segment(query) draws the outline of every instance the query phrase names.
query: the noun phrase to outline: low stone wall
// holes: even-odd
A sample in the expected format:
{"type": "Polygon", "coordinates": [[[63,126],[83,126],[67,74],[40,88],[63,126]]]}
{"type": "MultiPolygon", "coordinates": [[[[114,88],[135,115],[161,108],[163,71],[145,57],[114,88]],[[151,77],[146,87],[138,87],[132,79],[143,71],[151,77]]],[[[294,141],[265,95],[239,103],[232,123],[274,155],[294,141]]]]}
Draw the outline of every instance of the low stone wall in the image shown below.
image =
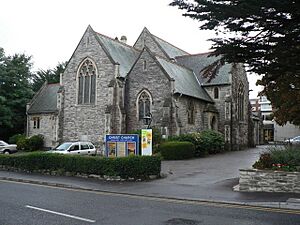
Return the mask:
{"type": "Polygon", "coordinates": [[[278,171],[268,170],[246,169],[240,169],[239,191],[252,192],[285,192],[300,193],[300,172],[292,172],[278,171]]]}

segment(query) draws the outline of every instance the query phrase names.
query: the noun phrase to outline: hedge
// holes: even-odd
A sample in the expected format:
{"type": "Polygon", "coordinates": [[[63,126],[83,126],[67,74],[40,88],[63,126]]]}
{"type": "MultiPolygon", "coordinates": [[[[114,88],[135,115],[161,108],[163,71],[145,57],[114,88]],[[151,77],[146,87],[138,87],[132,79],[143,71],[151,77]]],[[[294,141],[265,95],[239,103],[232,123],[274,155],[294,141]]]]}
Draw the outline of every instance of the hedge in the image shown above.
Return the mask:
{"type": "Polygon", "coordinates": [[[162,144],[161,143],[160,150],[161,154],[164,159],[167,160],[175,160],[188,159],[194,157],[195,151],[195,147],[193,143],[189,142],[166,142],[162,144]]]}
{"type": "Polygon", "coordinates": [[[0,165],[17,169],[19,169],[31,172],[41,170],[60,171],[83,174],[93,174],[103,176],[120,176],[120,178],[125,179],[131,178],[134,179],[149,179],[149,175],[154,175],[159,176],[161,168],[161,160],[159,157],[151,156],[134,156],[115,158],[102,158],[98,157],[65,155],[59,154],[40,152],[36,152],[32,153],[15,155],[0,155],[0,165]]]}

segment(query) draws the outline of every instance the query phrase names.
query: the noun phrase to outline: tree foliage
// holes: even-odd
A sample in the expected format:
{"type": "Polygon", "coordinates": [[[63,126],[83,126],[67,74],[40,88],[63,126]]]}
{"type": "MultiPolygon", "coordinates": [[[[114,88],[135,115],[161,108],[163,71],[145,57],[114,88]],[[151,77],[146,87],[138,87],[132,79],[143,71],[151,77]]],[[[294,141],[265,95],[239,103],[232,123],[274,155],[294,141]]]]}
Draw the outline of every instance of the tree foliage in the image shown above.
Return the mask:
{"type": "Polygon", "coordinates": [[[266,95],[276,110],[274,114],[275,118],[279,124],[284,124],[289,121],[300,126],[300,75],[299,71],[300,45],[300,1],[294,0],[190,0],[173,0],[170,6],[176,6],[186,12],[183,15],[201,22],[200,30],[213,30],[217,33],[223,33],[222,38],[213,38],[212,55],[222,55],[221,62],[245,63],[248,67],[250,71],[262,75],[262,79],[257,83],[264,86],[262,93],[266,95]]]}
{"type": "Polygon", "coordinates": [[[58,64],[54,69],[50,69],[44,70],[42,69],[36,72],[33,76],[33,85],[32,83],[33,91],[35,92],[39,90],[46,80],[49,83],[58,83],[60,80],[60,74],[63,73],[66,66],[67,62],[63,62],[65,63],[58,63],[58,64]]]}
{"type": "Polygon", "coordinates": [[[12,134],[18,133],[22,133],[24,130],[26,118],[26,105],[32,97],[33,93],[30,82],[29,81],[32,75],[30,71],[32,65],[30,61],[31,61],[31,57],[23,54],[16,54],[12,56],[5,56],[4,50],[0,47],[0,138],[6,139],[12,134]]]}

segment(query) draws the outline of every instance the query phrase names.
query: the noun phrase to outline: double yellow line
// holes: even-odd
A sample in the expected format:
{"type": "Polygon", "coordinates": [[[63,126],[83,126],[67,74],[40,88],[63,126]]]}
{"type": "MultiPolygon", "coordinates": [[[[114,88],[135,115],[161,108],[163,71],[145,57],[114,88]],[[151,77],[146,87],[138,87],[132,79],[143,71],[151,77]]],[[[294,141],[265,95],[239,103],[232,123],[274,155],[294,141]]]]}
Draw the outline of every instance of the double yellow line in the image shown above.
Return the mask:
{"type": "Polygon", "coordinates": [[[180,199],[164,197],[146,196],[135,194],[118,193],[116,192],[92,190],[85,189],[73,187],[63,187],[52,185],[31,183],[27,182],[8,180],[0,180],[0,182],[14,183],[19,184],[29,185],[49,188],[69,191],[85,193],[90,193],[100,195],[131,198],[134,199],[144,200],[161,202],[177,204],[198,205],[204,206],[219,207],[239,209],[251,210],[267,212],[282,213],[289,214],[300,215],[300,210],[294,209],[274,208],[270,207],[256,206],[242,204],[236,203],[214,202],[212,201],[196,200],[180,199]]]}

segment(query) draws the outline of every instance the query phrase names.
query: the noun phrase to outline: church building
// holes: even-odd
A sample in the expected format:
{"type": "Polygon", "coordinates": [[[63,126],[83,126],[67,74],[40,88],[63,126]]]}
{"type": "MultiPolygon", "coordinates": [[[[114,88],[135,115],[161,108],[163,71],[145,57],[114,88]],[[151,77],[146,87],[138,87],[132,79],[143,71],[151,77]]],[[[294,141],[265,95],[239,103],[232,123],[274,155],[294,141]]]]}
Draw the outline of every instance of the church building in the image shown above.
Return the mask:
{"type": "Polygon", "coordinates": [[[196,54],[190,54],[185,51],[154,35],[146,28],[144,28],[133,46],[126,44],[126,37],[122,36],[120,40],[108,37],[93,30],[89,25],[67,64],[65,71],[61,76],[60,83],[54,84],[44,84],[27,106],[27,135],[43,134],[46,147],[52,147],[64,141],[89,140],[98,146],[102,147],[105,134],[122,134],[145,127],[143,118],[152,115],[152,121],[151,126],[160,130],[165,137],[210,129],[217,130],[225,135],[225,141],[235,148],[241,148],[248,145],[249,101],[248,94],[249,87],[245,70],[242,64],[225,64],[220,67],[215,77],[210,80],[203,76],[203,69],[217,61],[219,57],[208,57],[210,53],[196,54]]]}

